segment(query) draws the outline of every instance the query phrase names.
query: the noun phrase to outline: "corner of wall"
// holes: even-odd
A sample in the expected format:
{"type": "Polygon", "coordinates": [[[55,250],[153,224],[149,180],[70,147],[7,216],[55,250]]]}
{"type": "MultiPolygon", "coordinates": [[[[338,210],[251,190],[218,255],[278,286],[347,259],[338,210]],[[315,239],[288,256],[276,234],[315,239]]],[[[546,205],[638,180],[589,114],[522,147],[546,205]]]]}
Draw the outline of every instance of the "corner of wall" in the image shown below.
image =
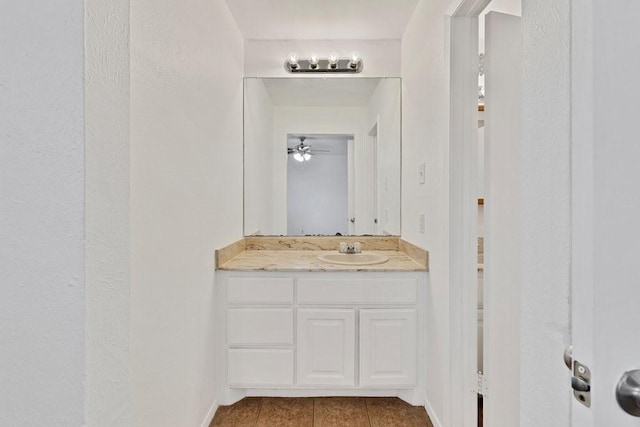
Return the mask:
{"type": "Polygon", "coordinates": [[[129,367],[130,301],[130,218],[129,214],[130,134],[129,4],[129,0],[115,0],[108,2],[85,0],[85,135],[86,183],[85,187],[86,277],[86,331],[85,338],[86,364],[85,421],[87,425],[109,424],[126,425],[131,423],[131,401],[129,367]]]}

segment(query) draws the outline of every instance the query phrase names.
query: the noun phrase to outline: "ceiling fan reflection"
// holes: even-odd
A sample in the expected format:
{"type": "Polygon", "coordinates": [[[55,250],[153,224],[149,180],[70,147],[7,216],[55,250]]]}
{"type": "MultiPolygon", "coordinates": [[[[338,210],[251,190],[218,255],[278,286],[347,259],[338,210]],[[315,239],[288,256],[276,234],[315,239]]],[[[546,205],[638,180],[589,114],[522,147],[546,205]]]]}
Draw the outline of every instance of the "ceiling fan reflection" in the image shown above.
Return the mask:
{"type": "Polygon", "coordinates": [[[300,143],[294,147],[287,148],[287,154],[292,155],[294,159],[300,162],[309,161],[314,154],[325,152],[329,152],[329,150],[315,150],[309,145],[305,143],[306,137],[300,135],[300,143]]]}

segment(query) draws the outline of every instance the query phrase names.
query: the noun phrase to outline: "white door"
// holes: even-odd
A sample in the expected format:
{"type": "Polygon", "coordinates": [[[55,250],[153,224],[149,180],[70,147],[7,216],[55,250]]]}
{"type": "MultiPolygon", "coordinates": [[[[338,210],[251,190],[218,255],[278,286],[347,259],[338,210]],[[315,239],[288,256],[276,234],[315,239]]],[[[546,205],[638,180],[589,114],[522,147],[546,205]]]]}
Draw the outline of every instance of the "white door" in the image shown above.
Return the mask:
{"type": "Polygon", "coordinates": [[[299,309],[297,313],[298,318],[297,341],[297,384],[314,386],[333,385],[353,386],[355,377],[355,313],[353,309],[299,309]]]}
{"type": "Polygon", "coordinates": [[[417,326],[416,309],[362,309],[360,313],[360,386],[411,386],[416,384],[417,326]]]}
{"type": "Polygon", "coordinates": [[[520,197],[519,178],[521,126],[521,18],[491,11],[485,17],[485,84],[486,88],[485,107],[485,138],[484,273],[484,374],[486,382],[484,402],[484,424],[494,427],[519,425],[519,317],[520,297],[519,274],[520,197]]]}
{"type": "MultiPolygon", "coordinates": [[[[637,18],[640,14],[640,1],[625,1],[587,0],[572,9],[572,311],[572,338],[574,360],[586,365],[591,373],[590,408],[572,398],[572,423],[573,427],[610,426],[640,426],[640,419],[625,412],[616,401],[616,387],[624,372],[640,369],[640,149],[638,101],[640,97],[640,39],[637,28],[637,18]]],[[[632,405],[640,405],[640,388],[638,397],[632,405]]],[[[567,383],[567,394],[572,392],[567,383]]]]}

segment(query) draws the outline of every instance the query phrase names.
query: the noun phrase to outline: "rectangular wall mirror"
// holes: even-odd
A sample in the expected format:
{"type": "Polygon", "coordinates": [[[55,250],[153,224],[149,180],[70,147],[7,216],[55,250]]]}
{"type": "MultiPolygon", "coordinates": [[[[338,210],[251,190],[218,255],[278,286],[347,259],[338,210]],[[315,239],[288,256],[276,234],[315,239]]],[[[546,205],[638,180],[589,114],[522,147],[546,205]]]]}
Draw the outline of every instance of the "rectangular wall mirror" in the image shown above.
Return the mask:
{"type": "Polygon", "coordinates": [[[400,235],[401,177],[401,78],[311,78],[244,78],[244,235],[400,235]]]}

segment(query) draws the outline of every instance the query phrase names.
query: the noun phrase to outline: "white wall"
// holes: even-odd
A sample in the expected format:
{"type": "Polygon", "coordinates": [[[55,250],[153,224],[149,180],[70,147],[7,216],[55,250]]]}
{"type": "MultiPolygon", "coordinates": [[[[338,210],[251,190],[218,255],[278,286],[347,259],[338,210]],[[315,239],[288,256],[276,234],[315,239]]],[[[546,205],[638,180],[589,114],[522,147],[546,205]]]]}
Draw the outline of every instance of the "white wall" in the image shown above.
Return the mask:
{"type": "Polygon", "coordinates": [[[421,0],[402,39],[403,114],[402,134],[403,140],[402,167],[402,238],[430,251],[430,283],[427,293],[428,308],[427,333],[427,398],[430,414],[444,425],[448,425],[449,397],[449,232],[449,199],[448,80],[443,47],[445,43],[444,15],[451,0],[421,0]],[[426,162],[426,183],[421,185],[418,179],[418,167],[421,162],[426,162]],[[421,212],[425,214],[425,234],[419,232],[418,216],[421,212]]]}
{"type": "Polygon", "coordinates": [[[273,200],[272,187],[274,173],[273,169],[274,145],[273,141],[274,131],[274,112],[271,100],[262,79],[245,79],[244,124],[244,178],[244,235],[272,233],[273,221],[271,205],[273,200]]]}
{"type": "MultiPolygon", "coordinates": [[[[308,161],[300,162],[294,159],[292,155],[288,156],[287,167],[287,234],[292,235],[317,234],[334,235],[339,232],[344,235],[348,233],[348,174],[347,137],[341,138],[317,138],[305,141],[315,149],[329,149],[330,153],[319,153],[315,155],[308,161]]],[[[290,140],[289,146],[297,142],[290,140]]]]}
{"type": "MultiPolygon", "coordinates": [[[[366,140],[366,107],[275,107],[274,112],[274,167],[273,212],[274,225],[273,234],[287,234],[287,197],[286,193],[287,183],[287,165],[288,157],[286,153],[288,134],[317,134],[354,135],[356,150],[355,157],[358,158],[359,152],[358,144],[366,140]]],[[[361,197],[362,193],[357,177],[360,172],[356,164],[356,186],[355,191],[357,196],[356,203],[356,217],[364,217],[361,197]]]]}
{"type": "Polygon", "coordinates": [[[570,419],[569,371],[558,361],[570,339],[570,240],[571,236],[570,145],[571,80],[570,47],[570,0],[541,2],[523,1],[522,15],[523,35],[523,124],[521,198],[522,231],[521,274],[521,391],[521,426],[558,425],[569,425],[570,419]]]}
{"type": "Polygon", "coordinates": [[[401,227],[400,209],[401,199],[401,184],[399,171],[401,167],[401,81],[397,79],[381,79],[369,102],[367,113],[367,121],[369,128],[377,122],[377,133],[378,181],[377,185],[378,195],[378,228],[374,234],[386,233],[399,236],[401,227]]]}
{"type": "Polygon", "coordinates": [[[86,183],[85,188],[86,258],[86,424],[91,426],[104,425],[128,425],[131,420],[129,366],[130,300],[129,165],[130,140],[129,135],[129,0],[108,1],[85,0],[85,95],[86,183]]]}
{"type": "Polygon", "coordinates": [[[84,84],[83,3],[78,1],[54,1],[24,2],[3,2],[0,6],[0,118],[0,243],[0,394],[0,425],[38,425],[77,426],[84,425],[85,308],[84,245],[84,120],[83,91],[84,84]]]}
{"type": "Polygon", "coordinates": [[[171,0],[133,1],[131,7],[131,311],[131,372],[134,425],[175,426],[197,426],[207,421],[212,414],[216,385],[226,379],[214,377],[214,250],[242,237],[242,102],[243,40],[223,0],[193,0],[188,6],[171,0]]]}
{"type": "MultiPolygon", "coordinates": [[[[333,52],[338,53],[340,57],[349,57],[352,52],[358,52],[363,60],[364,68],[362,72],[352,77],[400,77],[400,40],[245,40],[245,75],[261,77],[299,77],[299,74],[290,73],[285,70],[284,64],[290,52],[296,52],[300,58],[307,58],[314,51],[320,58],[326,58],[333,52]]],[[[323,75],[323,77],[345,77],[344,73],[333,75],[323,75]]]]}

